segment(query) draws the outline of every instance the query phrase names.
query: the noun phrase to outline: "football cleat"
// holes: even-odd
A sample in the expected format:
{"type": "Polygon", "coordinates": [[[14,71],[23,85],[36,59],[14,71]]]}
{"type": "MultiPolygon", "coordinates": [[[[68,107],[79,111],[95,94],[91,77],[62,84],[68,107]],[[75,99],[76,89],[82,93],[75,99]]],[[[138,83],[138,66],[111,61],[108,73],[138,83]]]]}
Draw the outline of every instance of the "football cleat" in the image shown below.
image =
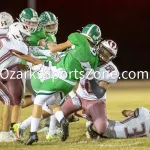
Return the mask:
{"type": "Polygon", "coordinates": [[[86,134],[87,138],[92,139],[97,139],[99,136],[99,134],[92,129],[92,127],[93,123],[92,123],[88,125],[87,128],[87,133],[86,134]]]}
{"type": "Polygon", "coordinates": [[[64,141],[68,138],[69,134],[69,121],[65,118],[63,118],[60,123],[61,129],[62,130],[61,135],[61,141],[64,141]]]}
{"type": "Polygon", "coordinates": [[[60,139],[60,136],[56,135],[58,134],[50,135],[49,134],[46,136],[46,140],[49,141],[56,140],[60,139]]]}
{"type": "Polygon", "coordinates": [[[13,127],[13,128],[15,135],[18,139],[19,140],[21,140],[24,136],[24,134],[25,130],[21,128],[20,129],[21,123],[16,123],[18,124],[14,124],[13,127]]]}
{"type": "Polygon", "coordinates": [[[25,144],[26,145],[32,145],[33,143],[38,141],[38,137],[37,132],[30,132],[29,138],[28,139],[25,144]]]}
{"type": "Polygon", "coordinates": [[[13,138],[15,137],[11,135],[10,132],[0,132],[0,142],[12,142],[16,141],[16,138],[13,138]]]}

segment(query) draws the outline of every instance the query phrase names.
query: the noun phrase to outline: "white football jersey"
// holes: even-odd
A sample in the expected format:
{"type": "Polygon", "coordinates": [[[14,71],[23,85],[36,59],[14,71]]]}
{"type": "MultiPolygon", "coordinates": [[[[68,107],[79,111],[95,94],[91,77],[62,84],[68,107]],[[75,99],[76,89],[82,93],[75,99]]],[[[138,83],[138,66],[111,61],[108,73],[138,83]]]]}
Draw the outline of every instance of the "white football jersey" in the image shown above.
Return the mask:
{"type": "Polygon", "coordinates": [[[5,37],[1,37],[3,38],[0,38],[0,70],[6,69],[7,68],[16,64],[19,64],[21,60],[22,59],[20,59],[14,55],[12,54],[11,54],[10,50],[15,50],[24,54],[28,54],[28,49],[26,45],[22,42],[14,39],[9,39],[5,37]]]}
{"type": "Polygon", "coordinates": [[[105,134],[103,135],[109,138],[124,138],[137,137],[150,136],[150,111],[145,108],[142,107],[137,109],[138,111],[138,117],[128,117],[126,120],[122,121],[109,121],[109,125],[107,130],[105,134]]]}
{"type": "MultiPolygon", "coordinates": [[[[95,69],[94,76],[97,82],[101,81],[105,81],[109,83],[116,83],[118,79],[119,75],[119,72],[117,68],[112,62],[108,62],[108,63],[100,67],[98,67],[95,69]]],[[[78,95],[84,99],[89,100],[97,100],[97,98],[92,92],[90,84],[88,80],[88,78],[87,80],[85,76],[84,78],[81,78],[79,84],[78,88],[76,92],[78,95]]],[[[100,99],[98,100],[102,100],[106,99],[106,92],[103,97],[100,99]]]]}

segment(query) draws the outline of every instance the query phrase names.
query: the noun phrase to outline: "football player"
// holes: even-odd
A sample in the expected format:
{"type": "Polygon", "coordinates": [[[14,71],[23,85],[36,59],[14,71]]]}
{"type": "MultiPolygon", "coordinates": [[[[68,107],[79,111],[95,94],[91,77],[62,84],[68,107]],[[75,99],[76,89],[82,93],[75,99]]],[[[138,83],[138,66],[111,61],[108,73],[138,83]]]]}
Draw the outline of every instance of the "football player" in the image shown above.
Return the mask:
{"type": "MultiPolygon", "coordinates": [[[[69,36],[67,41],[61,44],[56,45],[48,43],[47,42],[47,47],[53,52],[59,52],[69,47],[73,48],[67,54],[67,55],[62,58],[61,61],[56,64],[55,71],[61,71],[58,73],[66,71],[66,72],[68,76],[70,71],[74,73],[69,76],[65,77],[61,76],[58,78],[53,80],[52,78],[43,81],[43,82],[34,101],[34,105],[31,123],[31,130],[29,138],[27,142],[25,143],[30,146],[33,142],[38,141],[37,130],[40,120],[42,107],[44,103],[45,102],[57,91],[62,91],[65,95],[67,94],[72,90],[76,83],[84,73],[90,69],[94,69],[98,66],[99,62],[99,58],[97,55],[95,47],[100,41],[101,39],[101,31],[99,27],[97,25],[93,24],[89,24],[85,27],[88,31],[86,35],[83,31],[83,33],[73,33],[69,36]]],[[[68,136],[68,127],[69,125],[67,120],[65,119],[60,107],[56,103],[52,108],[54,114],[58,121],[60,122],[62,130],[62,141],[66,140],[68,136]]],[[[25,56],[18,55],[21,59],[29,60],[29,56],[23,55],[25,56]]],[[[51,102],[51,101],[47,102],[50,106],[51,102]]],[[[30,60],[33,64],[34,63],[31,58],[30,60]]]]}
{"type": "Polygon", "coordinates": [[[11,33],[13,29],[14,33],[12,36],[20,39],[20,35],[23,39],[22,35],[24,38],[28,35],[30,35],[30,32],[28,31],[28,27],[20,23],[16,23],[12,24],[13,23],[13,19],[11,15],[5,12],[1,12],[0,15],[0,36],[1,34],[0,41],[1,45],[0,50],[0,63],[1,61],[0,69],[1,73],[0,71],[1,94],[0,93],[2,102],[3,100],[4,106],[3,115],[2,120],[3,118],[2,131],[0,137],[0,142],[4,141],[8,142],[10,141],[14,141],[14,138],[11,137],[9,133],[10,122],[11,118],[12,107],[10,106],[14,106],[17,102],[17,104],[21,102],[22,90],[22,88],[23,84],[22,79],[17,79],[18,72],[22,66],[20,65],[20,61],[17,57],[12,54],[12,51],[16,51],[21,53],[24,54],[28,54],[28,49],[26,45],[22,42],[14,39],[11,39],[11,37],[8,38],[7,34],[11,33]],[[9,32],[8,32],[8,28],[9,28],[9,32]],[[17,88],[18,90],[15,89],[17,88]]]}
{"type": "Polygon", "coordinates": [[[23,23],[27,25],[29,29],[30,32],[32,33],[36,32],[36,31],[38,27],[38,15],[36,11],[31,8],[27,8],[25,9],[19,14],[19,18],[18,21],[23,23]]]}
{"type": "Polygon", "coordinates": [[[91,77],[85,76],[84,78],[80,79],[79,85],[75,93],[74,91],[73,91],[69,93],[69,95],[65,102],[62,106],[62,110],[64,113],[65,117],[69,115],[74,112],[78,111],[82,109],[83,111],[81,116],[85,118],[92,121],[92,122],[88,129],[89,134],[91,138],[95,138],[95,136],[103,134],[106,131],[107,127],[107,123],[106,102],[106,91],[111,83],[115,83],[118,79],[119,73],[117,67],[113,64],[112,59],[116,58],[117,52],[118,50],[117,45],[114,41],[110,40],[105,40],[100,43],[100,53],[99,51],[100,62],[101,66],[97,67],[95,71],[95,75],[93,75],[94,81],[90,79],[92,76],[91,77]]]}
{"type": "MultiPolygon", "coordinates": [[[[123,114],[126,118],[125,120],[121,121],[108,120],[108,125],[107,129],[103,135],[102,136],[102,137],[113,138],[134,138],[141,137],[150,136],[149,130],[150,118],[150,111],[148,109],[141,107],[139,108],[138,108],[134,111],[129,110],[125,110],[122,112],[123,114]]],[[[89,134],[87,132],[87,138],[90,138],[89,134]]],[[[87,127],[91,124],[89,123],[88,122],[87,127]]]]}

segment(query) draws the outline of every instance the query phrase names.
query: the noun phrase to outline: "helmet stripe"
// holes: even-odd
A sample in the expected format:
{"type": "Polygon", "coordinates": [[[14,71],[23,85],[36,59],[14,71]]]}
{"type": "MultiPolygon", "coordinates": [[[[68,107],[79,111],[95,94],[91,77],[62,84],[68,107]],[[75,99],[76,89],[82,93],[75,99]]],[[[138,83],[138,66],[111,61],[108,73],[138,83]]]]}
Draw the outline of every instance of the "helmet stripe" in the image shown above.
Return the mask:
{"type": "Polygon", "coordinates": [[[30,9],[32,13],[33,17],[37,16],[36,11],[32,9],[30,9]]]}
{"type": "Polygon", "coordinates": [[[88,29],[87,34],[88,35],[91,30],[94,26],[97,26],[94,24],[88,29]]]}
{"type": "Polygon", "coordinates": [[[51,23],[51,21],[52,21],[50,16],[48,12],[46,12],[47,15],[51,23]]]}

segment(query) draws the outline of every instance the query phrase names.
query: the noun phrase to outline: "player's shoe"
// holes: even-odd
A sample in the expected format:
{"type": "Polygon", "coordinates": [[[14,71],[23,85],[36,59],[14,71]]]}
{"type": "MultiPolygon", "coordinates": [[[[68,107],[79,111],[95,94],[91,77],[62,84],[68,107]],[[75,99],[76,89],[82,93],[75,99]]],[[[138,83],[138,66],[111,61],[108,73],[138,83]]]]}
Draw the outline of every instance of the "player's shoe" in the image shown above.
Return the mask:
{"type": "Polygon", "coordinates": [[[14,132],[13,133],[13,129],[12,131],[11,129],[9,133],[12,138],[17,141],[17,138],[14,132]]]}
{"type": "Polygon", "coordinates": [[[60,136],[61,134],[61,128],[58,128],[57,126],[56,134],[60,136]]]}
{"type": "Polygon", "coordinates": [[[60,139],[60,136],[56,134],[52,135],[47,134],[49,135],[46,136],[46,140],[49,141],[56,140],[60,139]]]}
{"type": "Polygon", "coordinates": [[[40,129],[40,131],[39,129],[37,133],[44,133],[46,135],[49,130],[49,127],[44,127],[40,129]]]}
{"type": "Polygon", "coordinates": [[[26,145],[32,145],[33,143],[38,141],[38,137],[37,132],[30,132],[29,138],[28,139],[25,144],[26,145]]]}
{"type": "Polygon", "coordinates": [[[69,134],[69,121],[65,118],[63,118],[60,123],[61,129],[62,130],[61,135],[61,141],[64,141],[68,138],[69,134]]]}
{"type": "Polygon", "coordinates": [[[92,127],[93,123],[91,122],[92,123],[86,124],[87,130],[86,134],[87,138],[91,139],[95,139],[99,138],[99,134],[92,129],[92,127]]]}
{"type": "Polygon", "coordinates": [[[12,137],[10,134],[10,132],[0,132],[0,142],[15,142],[16,140],[16,138],[12,137]]]}
{"type": "Polygon", "coordinates": [[[20,129],[21,123],[18,123],[13,125],[14,132],[15,134],[18,139],[19,140],[23,140],[25,130],[21,128],[20,129]]]}

